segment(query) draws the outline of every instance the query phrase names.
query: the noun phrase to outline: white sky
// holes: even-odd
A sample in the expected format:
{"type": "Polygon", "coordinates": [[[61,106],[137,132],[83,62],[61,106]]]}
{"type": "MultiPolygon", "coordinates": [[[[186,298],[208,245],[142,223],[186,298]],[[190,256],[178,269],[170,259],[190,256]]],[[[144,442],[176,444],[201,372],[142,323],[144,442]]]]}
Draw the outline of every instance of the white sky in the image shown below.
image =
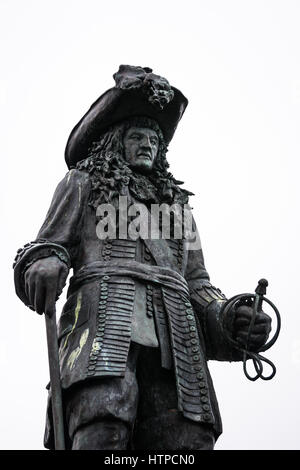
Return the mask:
{"type": "MultiPolygon", "coordinates": [[[[278,307],[282,315],[283,330],[277,343],[266,355],[275,362],[278,372],[271,382],[250,382],[244,377],[241,364],[209,362],[223,419],[224,431],[215,449],[299,449],[300,402],[299,395],[300,351],[299,278],[299,180],[300,68],[300,2],[288,0],[214,1],[189,0],[115,1],[110,3],[93,0],[0,0],[1,86],[0,90],[2,162],[1,201],[1,268],[2,312],[0,338],[1,397],[0,402],[0,449],[43,449],[43,433],[47,394],[48,370],[44,319],[25,307],[14,294],[12,263],[17,249],[33,239],[43,221],[55,188],[66,172],[64,149],[70,131],[97,97],[114,84],[112,76],[120,64],[148,66],[166,78],[186,95],[190,103],[170,147],[168,156],[173,174],[186,182],[186,187],[197,194],[192,201],[204,251],[207,268],[213,282],[228,296],[253,291],[260,277],[269,279],[268,296],[278,307]]],[[[57,305],[60,311],[64,296],[57,305]]]]}

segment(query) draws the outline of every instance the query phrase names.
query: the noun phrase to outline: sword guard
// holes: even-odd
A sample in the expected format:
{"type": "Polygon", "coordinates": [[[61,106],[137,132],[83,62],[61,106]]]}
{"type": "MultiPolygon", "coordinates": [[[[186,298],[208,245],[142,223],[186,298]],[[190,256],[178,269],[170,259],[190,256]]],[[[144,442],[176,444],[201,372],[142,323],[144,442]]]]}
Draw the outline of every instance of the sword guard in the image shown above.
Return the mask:
{"type": "Polygon", "coordinates": [[[255,290],[255,294],[251,294],[249,293],[237,295],[228,300],[224,306],[223,312],[223,332],[234,348],[240,351],[243,356],[243,369],[246,376],[249,380],[254,381],[260,378],[264,380],[269,380],[273,378],[276,372],[275,365],[269,360],[263,357],[260,353],[269,349],[274,344],[278,337],[281,325],[281,320],[279,312],[275,305],[270,300],[265,297],[268,281],[265,279],[260,279],[255,290]],[[224,323],[226,319],[226,314],[232,310],[235,310],[241,301],[243,302],[248,301],[252,302],[253,316],[249,327],[248,336],[249,337],[251,333],[251,329],[255,321],[255,317],[258,311],[261,311],[262,303],[265,302],[269,304],[275,313],[277,321],[277,325],[275,333],[272,339],[268,342],[256,352],[249,351],[247,347],[242,348],[239,343],[230,336],[226,330],[224,323]],[[253,377],[248,374],[246,363],[248,359],[252,359],[257,374],[253,377]],[[269,364],[272,370],[271,374],[268,376],[263,376],[263,362],[269,364]]]}

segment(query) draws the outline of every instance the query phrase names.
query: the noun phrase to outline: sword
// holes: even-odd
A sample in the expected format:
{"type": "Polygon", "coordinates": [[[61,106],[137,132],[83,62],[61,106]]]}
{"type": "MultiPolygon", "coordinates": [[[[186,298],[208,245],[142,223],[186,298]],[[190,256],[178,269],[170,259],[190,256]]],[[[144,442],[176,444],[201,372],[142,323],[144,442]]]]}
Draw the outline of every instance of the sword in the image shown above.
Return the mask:
{"type": "Polygon", "coordinates": [[[275,305],[270,300],[265,297],[268,281],[265,279],[260,279],[254,294],[241,294],[233,297],[224,305],[223,314],[223,332],[226,337],[233,346],[243,354],[243,367],[244,373],[249,380],[254,381],[260,378],[264,380],[269,380],[273,378],[276,373],[276,367],[271,361],[260,354],[259,353],[267,350],[274,344],[278,337],[281,326],[281,320],[279,312],[275,305]],[[271,340],[270,340],[256,352],[249,351],[249,342],[253,326],[255,322],[255,318],[258,312],[262,310],[263,301],[269,304],[275,313],[277,322],[275,333],[271,340]],[[252,315],[248,331],[245,349],[242,348],[239,343],[232,338],[227,331],[225,325],[227,314],[231,311],[235,311],[237,307],[246,301],[252,305],[252,315]],[[247,361],[251,358],[257,375],[252,376],[248,373],[247,366],[247,361]],[[263,375],[263,362],[267,363],[271,368],[271,373],[267,376],[263,375]]]}
{"type": "Polygon", "coordinates": [[[55,446],[55,450],[65,450],[64,427],[63,415],[62,396],[60,376],[60,371],[58,351],[58,346],[56,322],[56,313],[54,310],[50,317],[49,314],[45,314],[46,331],[47,338],[48,356],[50,377],[52,409],[54,432],[55,446]]]}

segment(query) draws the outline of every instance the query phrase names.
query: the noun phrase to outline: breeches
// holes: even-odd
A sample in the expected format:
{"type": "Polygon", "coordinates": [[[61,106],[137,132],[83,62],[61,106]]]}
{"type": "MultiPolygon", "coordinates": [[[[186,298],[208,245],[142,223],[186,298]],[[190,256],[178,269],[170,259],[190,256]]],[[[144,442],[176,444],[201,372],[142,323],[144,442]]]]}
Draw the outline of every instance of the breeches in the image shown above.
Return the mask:
{"type": "Polygon", "coordinates": [[[213,429],[210,425],[191,421],[183,417],[177,409],[177,395],[174,371],[161,368],[159,348],[151,348],[132,343],[129,353],[125,377],[111,377],[89,380],[70,389],[65,396],[67,428],[73,449],[124,450],[129,449],[158,450],[213,450],[215,440],[213,429]]]}

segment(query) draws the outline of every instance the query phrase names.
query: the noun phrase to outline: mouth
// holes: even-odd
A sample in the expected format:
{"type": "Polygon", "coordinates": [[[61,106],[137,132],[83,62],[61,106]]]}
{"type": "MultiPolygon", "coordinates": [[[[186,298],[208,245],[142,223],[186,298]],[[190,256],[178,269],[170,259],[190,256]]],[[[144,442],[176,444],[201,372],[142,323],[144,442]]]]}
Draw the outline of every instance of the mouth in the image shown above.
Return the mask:
{"type": "Polygon", "coordinates": [[[139,157],[145,158],[151,161],[152,159],[150,154],[146,153],[139,153],[138,156],[139,157]]]}

